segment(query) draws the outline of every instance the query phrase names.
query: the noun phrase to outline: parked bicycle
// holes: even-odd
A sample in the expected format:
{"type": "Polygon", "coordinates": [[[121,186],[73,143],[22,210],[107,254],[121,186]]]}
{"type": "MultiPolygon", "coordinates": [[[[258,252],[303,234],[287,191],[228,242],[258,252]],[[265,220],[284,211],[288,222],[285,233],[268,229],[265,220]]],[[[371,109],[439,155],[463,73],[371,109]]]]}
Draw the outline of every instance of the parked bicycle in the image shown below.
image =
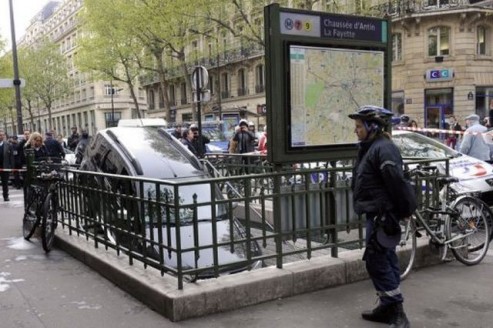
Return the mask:
{"type": "Polygon", "coordinates": [[[59,172],[50,168],[46,163],[42,163],[37,169],[38,174],[36,175],[34,183],[27,187],[25,202],[25,210],[23,220],[23,235],[26,240],[30,239],[34,233],[37,227],[41,225],[41,236],[43,249],[48,252],[52,249],[55,233],[58,221],[58,182],[64,179],[59,172]]]}
{"type": "MultiPolygon", "coordinates": [[[[413,216],[401,222],[401,241],[398,247],[401,272],[401,279],[405,279],[411,271],[416,258],[417,244],[417,238],[422,237],[424,232],[429,238],[430,245],[443,250],[442,261],[447,258],[447,250],[451,250],[457,260],[466,265],[474,265],[480,263],[488,251],[491,229],[487,212],[491,213],[487,205],[478,198],[472,195],[462,195],[450,200],[448,195],[451,183],[457,182],[457,178],[451,177],[436,177],[435,186],[441,189],[439,207],[427,206],[416,210],[413,216]]],[[[409,172],[410,177],[421,187],[421,178],[436,176],[436,167],[418,167],[409,172]]]]}

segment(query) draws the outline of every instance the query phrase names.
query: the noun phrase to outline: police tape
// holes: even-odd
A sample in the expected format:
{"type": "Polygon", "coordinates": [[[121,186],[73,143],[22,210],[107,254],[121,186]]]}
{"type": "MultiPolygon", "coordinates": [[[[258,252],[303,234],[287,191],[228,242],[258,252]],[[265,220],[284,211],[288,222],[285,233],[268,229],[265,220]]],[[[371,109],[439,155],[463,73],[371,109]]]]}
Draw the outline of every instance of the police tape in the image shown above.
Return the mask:
{"type": "Polygon", "coordinates": [[[20,172],[27,172],[27,169],[10,169],[0,168],[0,173],[5,172],[11,172],[15,173],[20,172]]]}
{"type": "Polygon", "coordinates": [[[480,134],[483,135],[488,135],[493,136],[493,130],[482,133],[480,132],[469,132],[465,131],[449,130],[445,129],[429,128],[424,128],[406,127],[396,126],[398,127],[394,127],[394,129],[399,130],[403,130],[416,132],[437,133],[451,134],[464,135],[469,135],[467,134],[476,135],[480,134]]]}

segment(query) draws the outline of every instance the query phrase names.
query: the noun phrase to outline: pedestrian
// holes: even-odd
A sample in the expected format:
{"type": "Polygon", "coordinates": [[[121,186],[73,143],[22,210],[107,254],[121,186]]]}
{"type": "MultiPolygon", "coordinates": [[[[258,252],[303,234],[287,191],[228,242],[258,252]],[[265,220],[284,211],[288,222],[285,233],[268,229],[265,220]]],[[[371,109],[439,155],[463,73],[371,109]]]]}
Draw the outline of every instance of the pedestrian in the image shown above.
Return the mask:
{"type": "Polygon", "coordinates": [[[471,114],[465,118],[467,128],[464,133],[463,139],[460,146],[459,151],[464,154],[471,156],[484,161],[489,161],[491,157],[490,156],[490,147],[486,143],[483,134],[487,132],[487,128],[479,123],[479,116],[476,114],[471,114]]]}
{"type": "Polygon", "coordinates": [[[190,129],[183,129],[181,140],[181,141],[187,148],[187,149],[191,151],[194,156],[199,157],[199,154],[197,150],[193,141],[194,141],[194,132],[190,129]]]}
{"type": "Polygon", "coordinates": [[[44,144],[43,139],[41,134],[37,132],[33,132],[30,136],[30,137],[24,149],[25,152],[29,150],[30,149],[33,151],[34,155],[34,161],[41,161],[46,160],[48,156],[48,152],[45,145],[44,144]]]}
{"type": "Polygon", "coordinates": [[[264,130],[262,134],[260,135],[258,143],[258,151],[262,154],[266,154],[267,152],[267,126],[264,126],[264,130]]]}
{"type": "Polygon", "coordinates": [[[62,146],[54,137],[54,135],[52,131],[50,131],[45,133],[45,137],[44,144],[46,148],[49,157],[51,157],[52,161],[55,163],[61,163],[62,160],[65,156],[65,152],[62,146]]]}
{"type": "Polygon", "coordinates": [[[462,128],[461,126],[456,119],[454,115],[450,115],[447,122],[448,126],[448,130],[452,131],[447,136],[446,140],[446,144],[447,146],[453,148],[451,149],[456,149],[456,145],[460,134],[457,132],[462,132],[462,128]]]}
{"type": "Polygon", "coordinates": [[[182,128],[180,124],[178,124],[175,126],[175,130],[170,134],[173,136],[177,139],[181,139],[182,137],[182,128]]]}
{"type": "Polygon", "coordinates": [[[235,135],[240,132],[240,126],[238,125],[236,125],[234,129],[234,132],[228,143],[228,152],[231,153],[238,153],[238,142],[234,140],[235,135]]]}
{"type": "Polygon", "coordinates": [[[405,128],[410,127],[410,124],[411,120],[409,116],[404,114],[400,116],[400,120],[399,127],[401,127],[405,128]]]}
{"type": "Polygon", "coordinates": [[[14,162],[14,158],[12,146],[7,142],[6,135],[4,130],[0,130],[0,172],[1,182],[2,186],[3,198],[5,202],[9,201],[9,190],[8,186],[9,180],[9,176],[10,172],[8,171],[5,172],[4,169],[12,169],[14,162]]]}
{"type": "Polygon", "coordinates": [[[189,129],[193,132],[193,136],[194,136],[192,143],[197,152],[197,157],[202,158],[205,156],[206,152],[206,144],[210,143],[210,139],[202,134],[202,132],[199,136],[199,130],[197,125],[193,124],[192,124],[189,129]]]}
{"type": "Polygon", "coordinates": [[[254,145],[255,140],[255,136],[249,129],[247,120],[242,119],[239,123],[240,131],[236,133],[232,139],[238,143],[237,153],[241,153],[240,154],[252,152],[255,150],[254,145]]]}
{"type": "Polygon", "coordinates": [[[363,106],[355,113],[348,116],[355,121],[355,132],[359,142],[359,150],[353,172],[352,184],[354,209],[357,214],[366,216],[366,248],[363,256],[369,276],[373,283],[379,297],[379,304],[375,309],[361,313],[364,320],[376,322],[387,323],[390,327],[407,328],[410,324],[403,308],[403,297],[400,287],[400,272],[397,254],[395,249],[400,240],[401,231],[399,221],[409,217],[416,208],[416,201],[414,190],[409,183],[405,180],[402,168],[403,163],[399,150],[391,140],[391,135],[384,130],[390,125],[392,113],[384,108],[373,106],[363,106]]]}
{"type": "Polygon", "coordinates": [[[22,145],[18,142],[18,138],[17,135],[13,135],[11,139],[11,144],[13,153],[14,163],[14,167],[15,171],[13,173],[14,178],[14,182],[13,184],[16,189],[21,189],[22,185],[21,175],[19,171],[22,167],[22,158],[23,150],[22,145]]]}
{"type": "Polygon", "coordinates": [[[72,134],[68,137],[67,141],[68,147],[71,151],[75,151],[75,147],[76,148],[80,138],[79,134],[77,132],[77,128],[78,127],[74,126],[72,128],[72,134]]]}
{"type": "MultiPolygon", "coordinates": [[[[237,143],[237,153],[242,154],[251,153],[255,151],[255,135],[249,130],[248,123],[245,119],[241,119],[239,123],[240,131],[234,134],[233,141],[237,143]]],[[[241,161],[243,165],[243,171],[248,174],[251,171],[250,168],[253,164],[253,158],[249,156],[242,156],[241,161]]]]}
{"type": "Polygon", "coordinates": [[[82,129],[80,138],[75,150],[76,160],[75,164],[79,165],[82,161],[84,156],[85,150],[90,140],[88,131],[86,129],[82,129]]]}
{"type": "Polygon", "coordinates": [[[63,149],[67,149],[68,147],[67,142],[64,140],[63,135],[59,134],[57,136],[57,141],[62,145],[63,149]]]}

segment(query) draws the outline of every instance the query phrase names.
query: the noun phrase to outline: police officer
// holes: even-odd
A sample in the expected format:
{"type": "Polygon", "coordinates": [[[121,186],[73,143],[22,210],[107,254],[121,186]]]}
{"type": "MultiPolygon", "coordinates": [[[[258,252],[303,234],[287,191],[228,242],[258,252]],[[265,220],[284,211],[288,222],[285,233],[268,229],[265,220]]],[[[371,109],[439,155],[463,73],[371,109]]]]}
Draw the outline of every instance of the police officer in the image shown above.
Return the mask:
{"type": "Polygon", "coordinates": [[[366,268],[379,297],[379,304],[374,310],[362,312],[363,319],[376,322],[386,323],[393,327],[405,328],[410,326],[408,319],[403,308],[403,298],[400,288],[400,273],[397,255],[395,249],[400,239],[400,229],[399,220],[410,216],[415,207],[415,194],[404,193],[409,184],[404,177],[402,169],[402,160],[399,150],[390,139],[390,135],[384,130],[391,121],[392,113],[384,108],[373,106],[363,106],[355,113],[348,116],[355,121],[355,130],[359,143],[359,150],[357,160],[354,168],[352,184],[354,208],[355,212],[366,216],[366,247],[363,259],[366,263],[366,268]],[[408,196],[412,199],[401,199],[408,196]]]}

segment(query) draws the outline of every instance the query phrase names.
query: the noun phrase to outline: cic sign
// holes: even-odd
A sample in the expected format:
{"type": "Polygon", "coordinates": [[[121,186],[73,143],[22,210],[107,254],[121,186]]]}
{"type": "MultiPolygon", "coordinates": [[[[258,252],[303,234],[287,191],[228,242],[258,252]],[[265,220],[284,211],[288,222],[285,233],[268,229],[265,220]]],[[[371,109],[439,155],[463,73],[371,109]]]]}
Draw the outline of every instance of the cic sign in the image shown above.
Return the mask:
{"type": "Polygon", "coordinates": [[[447,68],[449,69],[435,69],[427,70],[425,76],[426,81],[429,82],[434,82],[449,81],[453,80],[454,76],[454,72],[452,68],[447,68]]]}

